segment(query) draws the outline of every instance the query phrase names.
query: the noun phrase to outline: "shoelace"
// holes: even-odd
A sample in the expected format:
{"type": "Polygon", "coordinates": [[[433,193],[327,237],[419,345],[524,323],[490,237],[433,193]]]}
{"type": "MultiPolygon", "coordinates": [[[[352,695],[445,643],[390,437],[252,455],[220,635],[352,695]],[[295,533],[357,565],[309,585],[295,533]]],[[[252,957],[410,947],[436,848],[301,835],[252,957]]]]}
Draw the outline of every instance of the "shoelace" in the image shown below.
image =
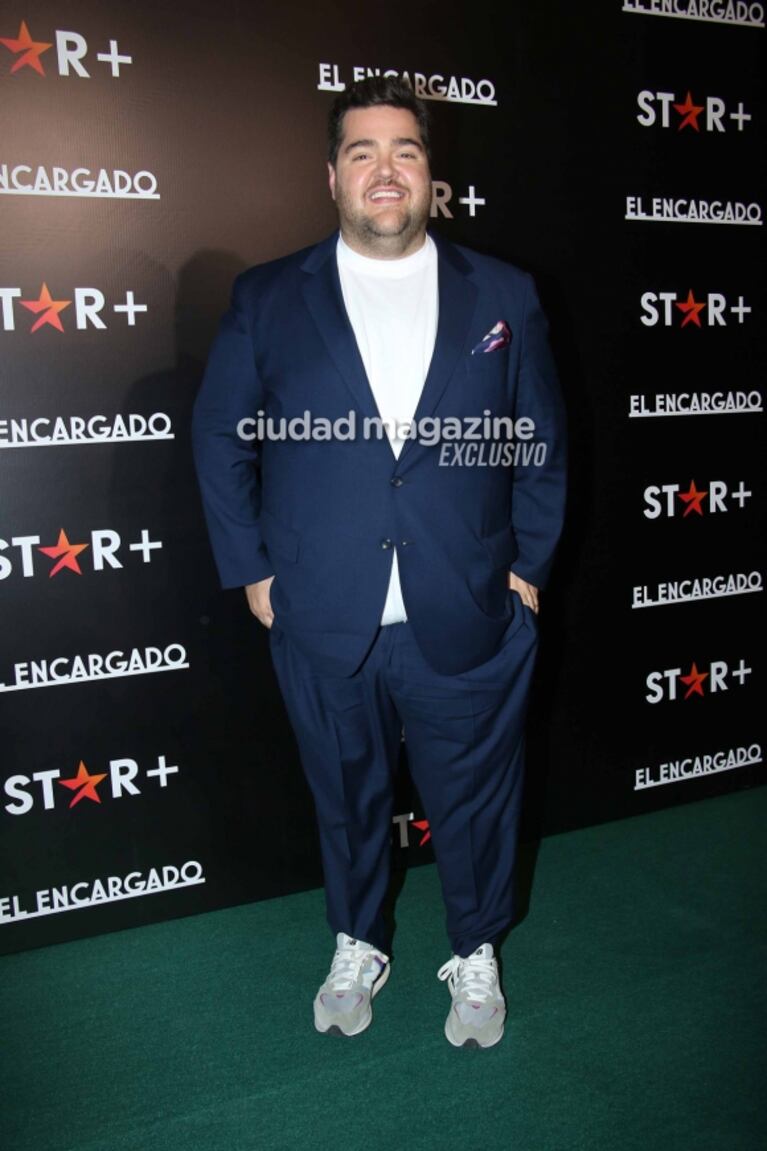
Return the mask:
{"type": "Polygon", "coordinates": [[[337,990],[348,990],[358,982],[361,967],[366,959],[374,954],[373,950],[355,947],[337,949],[332,961],[327,983],[337,990]]]}
{"type": "Polygon", "coordinates": [[[452,994],[466,994],[470,1000],[482,1001],[492,998],[497,976],[495,960],[472,956],[465,958],[453,955],[451,959],[442,966],[437,973],[439,980],[446,981],[452,994]]]}

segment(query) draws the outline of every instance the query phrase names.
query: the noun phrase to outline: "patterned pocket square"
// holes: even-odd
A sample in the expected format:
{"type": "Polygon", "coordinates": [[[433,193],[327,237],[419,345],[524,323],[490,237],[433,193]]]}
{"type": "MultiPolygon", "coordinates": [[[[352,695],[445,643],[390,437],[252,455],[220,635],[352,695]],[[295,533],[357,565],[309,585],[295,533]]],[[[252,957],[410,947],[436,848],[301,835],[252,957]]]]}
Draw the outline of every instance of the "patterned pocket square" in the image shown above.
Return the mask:
{"type": "Polygon", "coordinates": [[[492,352],[507,346],[511,340],[511,333],[509,328],[505,321],[499,320],[481,341],[472,350],[472,355],[492,352]]]}

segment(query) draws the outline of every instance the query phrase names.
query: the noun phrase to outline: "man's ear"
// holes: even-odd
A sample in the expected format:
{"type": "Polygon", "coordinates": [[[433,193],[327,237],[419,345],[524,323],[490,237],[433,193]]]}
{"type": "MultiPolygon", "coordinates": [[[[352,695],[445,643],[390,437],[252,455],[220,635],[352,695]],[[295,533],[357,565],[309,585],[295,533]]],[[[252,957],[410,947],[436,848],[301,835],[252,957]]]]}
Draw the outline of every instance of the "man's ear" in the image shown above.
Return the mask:
{"type": "Polygon", "coordinates": [[[328,161],[328,180],[331,197],[335,202],[336,174],[335,167],[328,161]]]}

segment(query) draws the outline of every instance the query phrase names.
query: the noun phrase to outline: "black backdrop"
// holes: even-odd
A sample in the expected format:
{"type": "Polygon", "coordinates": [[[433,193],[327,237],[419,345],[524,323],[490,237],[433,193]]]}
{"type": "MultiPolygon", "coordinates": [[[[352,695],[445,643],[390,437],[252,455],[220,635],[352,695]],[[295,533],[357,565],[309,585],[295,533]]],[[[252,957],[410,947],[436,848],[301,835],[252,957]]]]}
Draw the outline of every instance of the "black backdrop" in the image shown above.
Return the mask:
{"type": "MultiPolygon", "coordinates": [[[[573,473],[568,527],[542,616],[543,641],[531,718],[525,834],[531,837],[753,786],[762,780],[761,653],[755,624],[762,601],[760,446],[763,228],[763,5],[685,1],[512,0],[502,13],[482,4],[256,4],[25,2],[0,17],[0,198],[3,242],[0,257],[0,714],[2,718],[0,950],[13,950],[299,890],[320,882],[313,814],[271,670],[265,634],[246,612],[242,594],[217,591],[187,445],[189,413],[212,335],[237,271],[322,238],[336,222],[325,184],[324,133],[332,89],[366,68],[395,69],[435,97],[435,225],[448,237],[512,261],[535,273],[549,317],[570,415],[573,473]]],[[[430,859],[424,815],[404,776],[394,842],[399,863],[430,859]]]]}

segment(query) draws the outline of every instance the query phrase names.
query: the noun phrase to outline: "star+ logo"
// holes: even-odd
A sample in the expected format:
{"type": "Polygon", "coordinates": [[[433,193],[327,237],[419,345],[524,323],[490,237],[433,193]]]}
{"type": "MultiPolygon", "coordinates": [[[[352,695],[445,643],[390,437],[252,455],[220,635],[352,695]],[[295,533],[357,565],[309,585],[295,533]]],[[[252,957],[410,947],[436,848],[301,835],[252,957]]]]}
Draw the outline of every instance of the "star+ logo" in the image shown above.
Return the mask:
{"type": "Polygon", "coordinates": [[[97,790],[98,785],[107,777],[106,773],[90,775],[83,761],[81,759],[77,775],[67,779],[58,779],[59,784],[75,792],[69,804],[70,809],[85,798],[100,804],[101,800],[97,790]]]}
{"type": "MultiPolygon", "coordinates": [[[[88,569],[99,572],[109,569],[121,569],[125,566],[118,555],[125,552],[121,534],[111,529],[91,530],[89,542],[71,542],[65,529],[61,528],[55,544],[42,546],[40,535],[14,535],[8,540],[0,538],[0,581],[8,578],[17,570],[25,578],[31,578],[38,574],[35,552],[40,553],[52,561],[47,575],[50,580],[66,570],[79,576],[83,574],[80,557],[87,549],[89,556],[88,569]],[[10,549],[16,549],[16,555],[12,558],[5,554],[10,549]]],[[[151,539],[148,529],[144,528],[136,540],[127,543],[127,552],[139,553],[145,564],[150,563],[156,550],[162,549],[163,541],[151,539]]]]}
{"type": "Polygon", "coordinates": [[[30,34],[26,23],[22,20],[17,38],[0,37],[0,43],[10,51],[16,58],[11,68],[11,75],[26,67],[28,67],[41,75],[46,75],[41,59],[42,54],[52,47],[51,43],[34,41],[30,34]]]}
{"type": "Polygon", "coordinates": [[[648,703],[655,704],[666,701],[687,700],[726,692],[732,687],[743,687],[752,671],[742,658],[732,669],[726,661],[712,661],[706,670],[700,669],[694,660],[687,671],[680,667],[650,672],[646,678],[646,691],[645,698],[648,703]]]}
{"type": "Polygon", "coordinates": [[[3,791],[7,801],[3,807],[8,814],[18,816],[26,814],[40,806],[47,811],[53,811],[67,796],[56,788],[64,788],[69,794],[68,809],[72,809],[85,800],[100,805],[104,795],[115,800],[145,794],[147,784],[165,789],[168,785],[168,777],[179,773],[179,767],[168,763],[165,755],[159,755],[155,765],[142,771],[137,760],[127,757],[111,759],[103,772],[91,772],[82,758],[75,774],[63,776],[60,769],[46,769],[29,775],[15,774],[5,780],[3,791]]]}
{"type": "Polygon", "coordinates": [[[718,97],[705,97],[702,103],[697,103],[689,89],[683,98],[672,92],[655,92],[646,89],[638,92],[637,103],[640,110],[636,118],[642,127],[658,126],[664,129],[671,129],[679,133],[688,129],[694,133],[709,132],[723,133],[734,126],[739,133],[753,120],[751,114],[746,112],[742,101],[738,102],[735,111],[730,111],[725,101],[718,97]]]}
{"type": "MultiPolygon", "coordinates": [[[[72,298],[54,299],[47,283],[43,282],[37,297],[24,298],[21,287],[0,286],[0,316],[3,332],[16,331],[17,314],[14,305],[15,301],[36,318],[29,328],[30,333],[36,333],[46,325],[62,333],[66,330],[61,314],[74,303],[75,328],[85,330],[91,327],[100,330],[105,330],[108,324],[101,316],[107,306],[106,297],[100,289],[89,287],[74,287],[72,298]]],[[[124,316],[129,327],[136,327],[136,316],[148,312],[147,304],[137,303],[133,290],[127,290],[123,301],[111,305],[111,311],[117,316],[124,316]]]]}
{"type": "MultiPolygon", "coordinates": [[[[91,74],[84,63],[90,52],[86,38],[78,32],[61,30],[55,30],[54,41],[35,40],[26,22],[22,20],[17,35],[0,37],[0,44],[14,57],[9,70],[10,76],[28,70],[44,77],[47,75],[43,55],[55,47],[54,57],[46,57],[46,61],[55,59],[55,67],[60,77],[90,78],[91,74]]],[[[109,51],[96,52],[95,58],[98,65],[108,67],[112,78],[120,78],[122,68],[133,63],[132,56],[120,54],[117,41],[109,39],[109,51]]]]}
{"type": "Polygon", "coordinates": [[[81,576],[82,572],[76,557],[90,545],[86,544],[71,544],[63,528],[59,534],[58,543],[54,546],[38,547],[38,551],[47,556],[56,559],[56,563],[51,568],[49,572],[49,578],[54,576],[65,567],[81,576]]]}
{"type": "Polygon", "coordinates": [[[644,326],[680,327],[684,328],[689,326],[698,328],[726,326],[733,321],[730,317],[734,316],[740,326],[752,311],[741,294],[737,298],[737,303],[731,303],[723,293],[710,292],[697,299],[692,289],[688,289],[686,297],[676,292],[646,292],[642,294],[640,320],[644,326]]]}
{"type": "Polygon", "coordinates": [[[647,486],[644,490],[644,515],[647,519],[674,518],[680,513],[682,519],[694,515],[702,517],[707,514],[725,513],[733,509],[731,504],[736,503],[741,511],[753,493],[745,487],[745,483],[741,480],[736,488],[730,489],[725,481],[711,480],[706,487],[699,488],[693,478],[685,490],[679,483],[647,486]]]}

